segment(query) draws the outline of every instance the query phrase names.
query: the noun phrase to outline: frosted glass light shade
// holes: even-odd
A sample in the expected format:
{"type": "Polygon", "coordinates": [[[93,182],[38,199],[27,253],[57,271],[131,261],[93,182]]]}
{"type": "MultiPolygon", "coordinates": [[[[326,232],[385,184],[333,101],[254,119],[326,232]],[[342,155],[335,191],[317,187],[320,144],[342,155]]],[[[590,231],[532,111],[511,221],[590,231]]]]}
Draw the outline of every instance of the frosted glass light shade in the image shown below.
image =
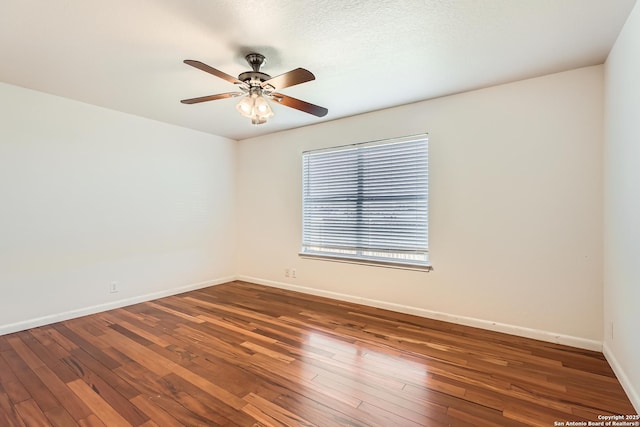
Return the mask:
{"type": "Polygon", "coordinates": [[[236,108],[241,115],[251,119],[252,124],[261,124],[266,123],[268,118],[272,117],[274,114],[267,100],[260,94],[255,92],[249,94],[241,99],[241,100],[236,106],[236,108]]]}

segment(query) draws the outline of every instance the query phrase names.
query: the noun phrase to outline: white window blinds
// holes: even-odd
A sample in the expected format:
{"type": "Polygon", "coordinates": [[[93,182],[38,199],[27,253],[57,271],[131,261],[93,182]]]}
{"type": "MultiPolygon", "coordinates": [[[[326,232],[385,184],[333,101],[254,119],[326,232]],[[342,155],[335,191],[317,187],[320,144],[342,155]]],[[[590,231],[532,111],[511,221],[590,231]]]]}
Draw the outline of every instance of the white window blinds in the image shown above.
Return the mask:
{"type": "Polygon", "coordinates": [[[303,238],[301,255],[316,256],[421,268],[429,268],[428,249],[428,140],[426,134],[414,136],[303,153],[303,238]]]}

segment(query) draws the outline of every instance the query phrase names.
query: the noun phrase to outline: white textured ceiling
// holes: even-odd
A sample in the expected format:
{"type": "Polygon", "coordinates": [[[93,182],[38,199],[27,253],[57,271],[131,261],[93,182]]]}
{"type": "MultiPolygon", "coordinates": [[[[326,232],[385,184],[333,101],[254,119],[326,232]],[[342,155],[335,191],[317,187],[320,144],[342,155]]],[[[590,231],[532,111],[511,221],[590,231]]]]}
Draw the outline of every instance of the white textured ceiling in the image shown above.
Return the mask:
{"type": "Polygon", "coordinates": [[[226,137],[240,139],[464,91],[575,68],[603,63],[636,0],[349,0],[1,0],[0,5],[0,81],[226,137]],[[313,72],[317,80],[286,89],[281,92],[330,109],[328,115],[321,119],[280,105],[273,106],[276,115],[265,125],[253,126],[234,109],[238,99],[228,99],[183,106],[178,100],[234,90],[234,85],[182,63],[184,59],[196,59],[234,76],[249,69],[243,57],[253,50],[268,57],[263,71],[274,76],[301,66],[313,72]]]}

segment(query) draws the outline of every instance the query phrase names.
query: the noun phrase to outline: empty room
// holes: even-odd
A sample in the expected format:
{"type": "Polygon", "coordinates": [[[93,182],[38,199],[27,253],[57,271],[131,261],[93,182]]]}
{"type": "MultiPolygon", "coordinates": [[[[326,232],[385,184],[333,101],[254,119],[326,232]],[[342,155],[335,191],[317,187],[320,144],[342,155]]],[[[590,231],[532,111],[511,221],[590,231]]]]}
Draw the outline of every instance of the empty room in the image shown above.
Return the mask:
{"type": "Polygon", "coordinates": [[[0,427],[27,426],[318,426],[640,426],[640,7],[635,0],[316,0],[112,0],[8,0],[0,3],[0,427]]]}

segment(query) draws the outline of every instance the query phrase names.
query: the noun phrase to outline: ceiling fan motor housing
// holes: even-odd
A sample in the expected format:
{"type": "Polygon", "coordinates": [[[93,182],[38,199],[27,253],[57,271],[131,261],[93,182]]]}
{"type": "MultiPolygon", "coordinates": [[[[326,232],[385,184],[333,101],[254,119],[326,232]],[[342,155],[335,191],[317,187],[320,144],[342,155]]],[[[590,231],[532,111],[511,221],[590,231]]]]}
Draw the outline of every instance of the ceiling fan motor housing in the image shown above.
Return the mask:
{"type": "Polygon", "coordinates": [[[265,73],[255,71],[242,72],[238,77],[238,80],[248,84],[251,87],[260,86],[262,82],[269,80],[271,76],[265,73]]]}
{"type": "Polygon", "coordinates": [[[253,71],[243,72],[238,76],[238,80],[247,83],[251,87],[258,86],[262,83],[270,79],[272,77],[265,73],[260,72],[260,68],[264,65],[265,61],[265,57],[258,53],[250,53],[244,57],[251,67],[253,71]]]}

